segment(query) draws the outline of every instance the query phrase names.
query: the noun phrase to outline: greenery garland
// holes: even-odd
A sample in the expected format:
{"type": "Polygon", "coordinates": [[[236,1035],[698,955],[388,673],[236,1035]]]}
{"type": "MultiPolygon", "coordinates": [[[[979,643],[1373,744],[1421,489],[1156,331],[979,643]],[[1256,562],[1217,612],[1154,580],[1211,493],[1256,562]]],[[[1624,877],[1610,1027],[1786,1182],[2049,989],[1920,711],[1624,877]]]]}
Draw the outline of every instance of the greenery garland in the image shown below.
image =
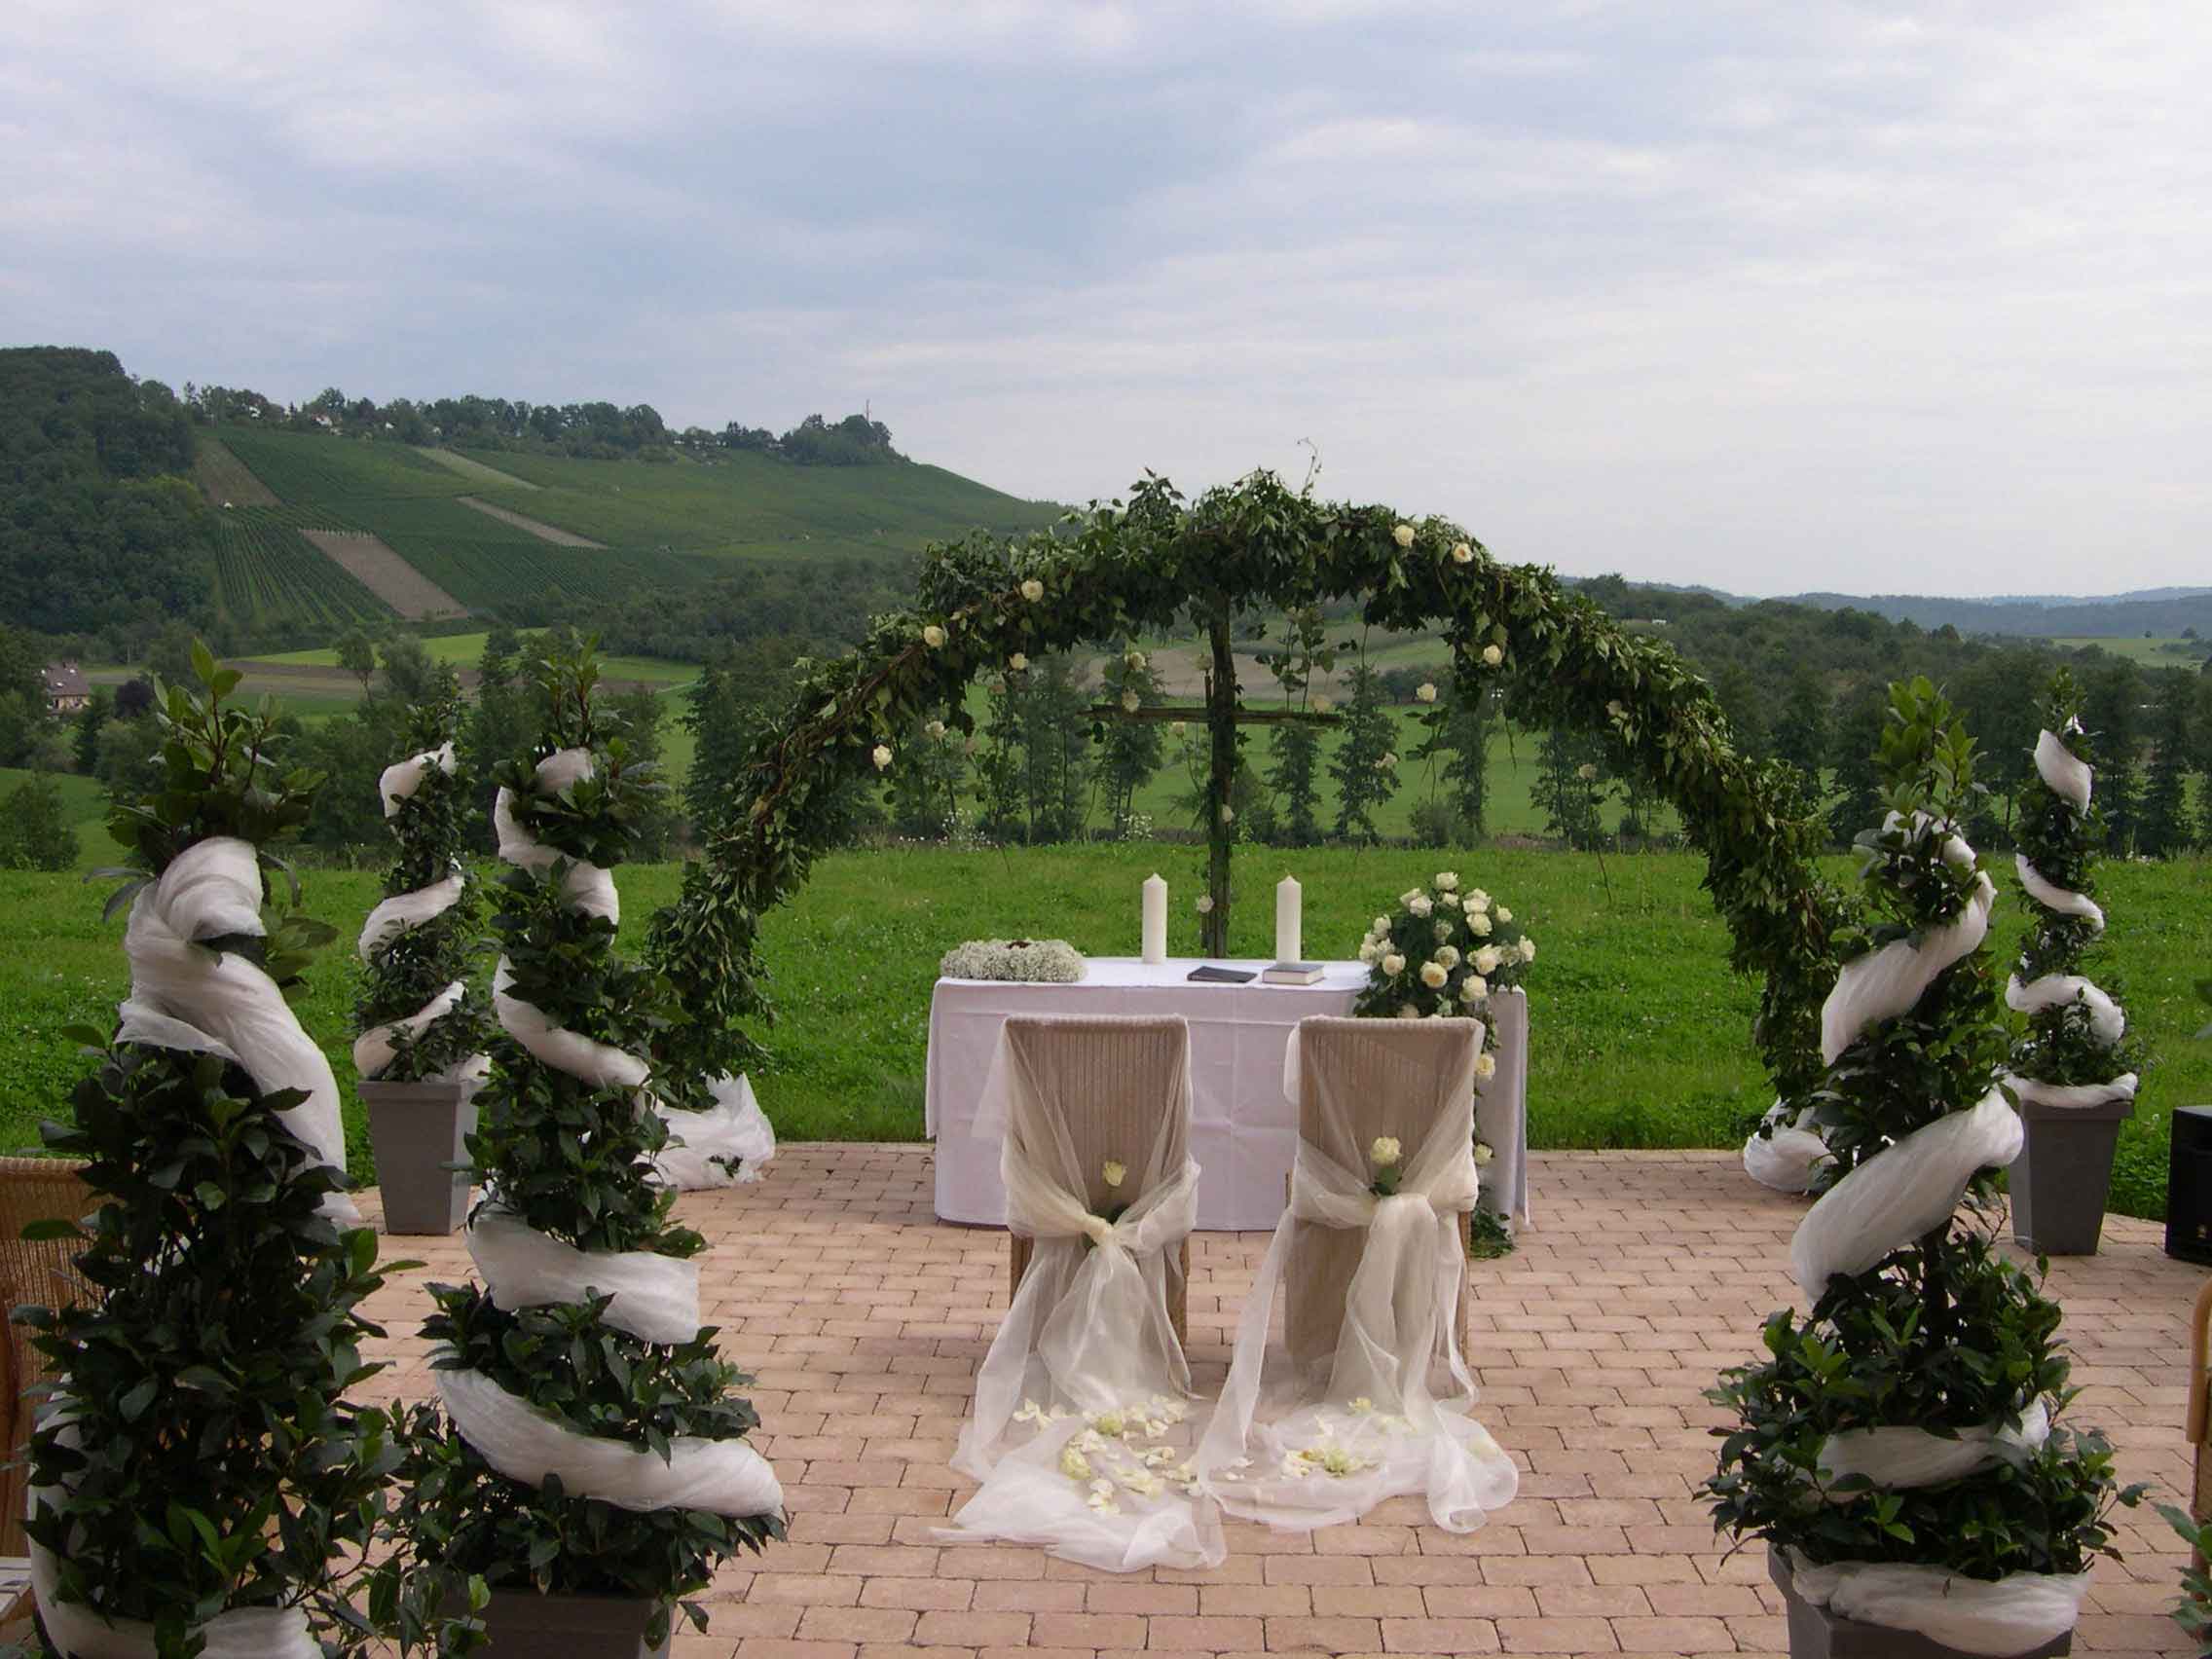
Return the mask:
{"type": "Polygon", "coordinates": [[[1636,772],[1674,803],[1710,863],[1705,883],[1734,932],[1733,965],[1766,979],[1753,1036],[1784,1098],[1804,1098],[1820,1077],[1814,1018],[1834,973],[1830,935],[1845,913],[1845,899],[1813,866],[1826,839],[1791,768],[1740,754],[1710,689],[1668,645],[1631,633],[1542,570],[1498,564],[1465,532],[1444,519],[1406,520],[1388,507],[1323,502],[1263,471],[1187,502],[1166,479],[1148,475],[1127,498],[1075,513],[1056,531],[1007,541],[983,534],[930,550],[912,608],[873,618],[861,649],[837,659],[794,664],[797,687],[786,718],[757,735],[705,857],[688,867],[682,899],[655,917],[649,948],[658,969],[682,988],[690,1020],[660,1035],[661,1065],[699,1076],[743,1069],[756,1049],[732,1021],[772,1012],[757,946],[760,914],[795,892],[833,838],[839,787],[890,765],[900,739],[937,708],[961,731],[974,730],[962,695],[974,677],[1005,671],[1014,659],[1161,631],[1186,616],[1202,624],[1224,607],[1300,613],[1328,601],[1355,599],[1368,624],[1406,631],[1443,622],[1458,687],[1501,687],[1521,719],[1602,733],[1616,772],[1636,772]]]}

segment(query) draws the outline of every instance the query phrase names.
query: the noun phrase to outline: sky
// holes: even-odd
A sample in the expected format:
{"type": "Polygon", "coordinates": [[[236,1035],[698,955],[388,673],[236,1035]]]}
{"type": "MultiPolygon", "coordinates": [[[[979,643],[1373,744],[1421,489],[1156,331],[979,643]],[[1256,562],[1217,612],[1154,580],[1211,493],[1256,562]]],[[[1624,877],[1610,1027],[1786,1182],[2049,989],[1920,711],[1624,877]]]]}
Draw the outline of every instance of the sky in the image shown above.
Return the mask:
{"type": "Polygon", "coordinates": [[[99,345],[149,377],[250,387],[274,397],[485,395],[651,404],[672,424],[772,425],[870,408],[905,452],[1027,498],[1110,498],[1151,468],[1191,492],[1267,466],[1328,495],[1455,518],[1504,559],[1749,592],[2097,593],[2212,579],[2212,7],[2117,0],[1922,5],[1642,3],[1088,5],[1069,0],[657,0],[652,4],[101,4],[7,0],[0,20],[0,343],[99,345]]]}

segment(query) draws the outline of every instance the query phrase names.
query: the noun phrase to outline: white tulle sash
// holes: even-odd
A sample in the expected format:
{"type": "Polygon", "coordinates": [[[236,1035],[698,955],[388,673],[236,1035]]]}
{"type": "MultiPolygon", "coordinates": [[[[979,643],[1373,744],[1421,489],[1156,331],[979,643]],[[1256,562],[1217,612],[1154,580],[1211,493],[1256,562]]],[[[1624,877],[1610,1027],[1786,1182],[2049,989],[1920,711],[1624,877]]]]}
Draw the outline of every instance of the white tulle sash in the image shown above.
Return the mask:
{"type": "Polygon", "coordinates": [[[466,1228],[470,1254],[497,1307],[511,1311],[525,1307],[581,1303],[592,1290],[614,1298],[603,1315],[607,1323],[650,1343],[682,1344],[695,1339],[700,1327],[699,1271],[697,1262],[646,1252],[587,1252],[529,1228],[509,1211],[488,1206],[478,1210],[466,1228]]]}

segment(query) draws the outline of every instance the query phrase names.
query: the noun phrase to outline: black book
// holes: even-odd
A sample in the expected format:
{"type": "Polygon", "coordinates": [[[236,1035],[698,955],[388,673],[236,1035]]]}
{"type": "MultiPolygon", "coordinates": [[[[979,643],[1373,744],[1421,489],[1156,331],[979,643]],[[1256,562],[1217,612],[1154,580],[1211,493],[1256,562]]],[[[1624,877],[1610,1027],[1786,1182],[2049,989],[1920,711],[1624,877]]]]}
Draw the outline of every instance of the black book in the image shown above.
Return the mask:
{"type": "Polygon", "coordinates": [[[1189,982],[1229,984],[1235,983],[1246,983],[1257,977],[1256,972],[1201,964],[1187,976],[1189,982]]]}

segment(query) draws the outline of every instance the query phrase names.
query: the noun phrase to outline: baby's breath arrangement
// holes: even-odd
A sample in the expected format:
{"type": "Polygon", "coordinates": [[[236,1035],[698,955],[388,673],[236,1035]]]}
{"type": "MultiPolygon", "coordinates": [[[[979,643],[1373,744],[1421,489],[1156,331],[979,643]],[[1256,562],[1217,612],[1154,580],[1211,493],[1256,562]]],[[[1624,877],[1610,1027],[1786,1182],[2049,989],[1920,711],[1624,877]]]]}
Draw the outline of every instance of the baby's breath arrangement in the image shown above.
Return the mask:
{"type": "Polygon", "coordinates": [[[940,973],[946,977],[1015,982],[1068,983],[1084,979],[1087,970],[1085,959],[1065,940],[969,940],[948,951],[940,961],[940,973]]]}

